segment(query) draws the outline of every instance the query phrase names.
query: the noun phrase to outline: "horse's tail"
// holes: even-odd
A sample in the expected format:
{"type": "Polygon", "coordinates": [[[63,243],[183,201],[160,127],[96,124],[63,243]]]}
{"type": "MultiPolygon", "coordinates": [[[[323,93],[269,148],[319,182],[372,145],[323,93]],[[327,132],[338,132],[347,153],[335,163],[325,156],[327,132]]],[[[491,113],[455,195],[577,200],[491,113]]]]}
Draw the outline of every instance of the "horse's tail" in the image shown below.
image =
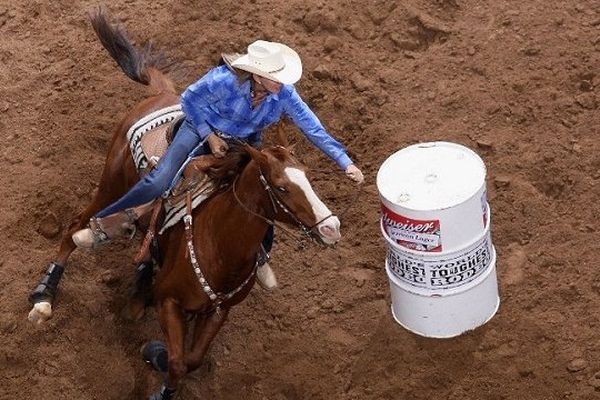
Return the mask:
{"type": "Polygon", "coordinates": [[[90,13],[90,17],[91,23],[98,37],[103,45],[128,77],[135,81],[149,86],[160,93],[165,92],[175,93],[174,83],[167,73],[178,68],[176,64],[170,61],[160,52],[155,50],[150,42],[138,49],[132,43],[128,38],[126,33],[120,26],[111,24],[108,17],[107,13],[103,7],[99,7],[90,13]]]}

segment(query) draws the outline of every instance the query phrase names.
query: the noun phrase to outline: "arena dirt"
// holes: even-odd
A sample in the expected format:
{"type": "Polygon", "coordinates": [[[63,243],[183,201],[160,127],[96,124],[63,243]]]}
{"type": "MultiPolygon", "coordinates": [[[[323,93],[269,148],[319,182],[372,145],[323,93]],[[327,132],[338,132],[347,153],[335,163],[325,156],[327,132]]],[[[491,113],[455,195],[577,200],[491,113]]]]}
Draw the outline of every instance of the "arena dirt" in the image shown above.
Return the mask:
{"type": "MultiPolygon", "coordinates": [[[[339,213],[344,212],[342,242],[334,249],[301,248],[280,234],[272,261],[281,286],[271,294],[256,287],[245,303],[235,309],[210,350],[205,365],[182,382],[180,399],[486,399],[590,399],[600,397],[600,279],[598,269],[600,159],[599,128],[600,3],[594,0],[500,1],[450,0],[213,1],[124,0],[109,2],[109,8],[137,41],[153,40],[188,71],[178,82],[180,90],[211,68],[221,51],[239,51],[256,38],[283,41],[298,50],[304,62],[304,77],[297,88],[333,134],[344,142],[368,179],[356,202],[357,189],[291,126],[290,134],[304,163],[315,167],[314,184],[324,201],[339,213]],[[384,245],[378,234],[379,203],[374,179],[379,165],[391,153],[406,145],[430,140],[447,140],[465,144],[480,153],[488,168],[488,192],[502,301],[498,314],[486,326],[451,340],[424,339],[408,332],[394,322],[389,311],[389,289],[383,267],[384,245]]],[[[28,293],[38,282],[72,216],[88,203],[96,185],[111,135],[124,111],[146,95],[146,88],[127,79],[100,45],[86,18],[95,1],[0,1],[0,256],[0,399],[144,399],[162,380],[140,360],[139,346],[147,340],[161,337],[153,311],[140,322],[129,322],[120,315],[134,271],[132,243],[118,242],[95,253],[76,251],[64,276],[53,319],[41,328],[27,323],[28,293]]]]}

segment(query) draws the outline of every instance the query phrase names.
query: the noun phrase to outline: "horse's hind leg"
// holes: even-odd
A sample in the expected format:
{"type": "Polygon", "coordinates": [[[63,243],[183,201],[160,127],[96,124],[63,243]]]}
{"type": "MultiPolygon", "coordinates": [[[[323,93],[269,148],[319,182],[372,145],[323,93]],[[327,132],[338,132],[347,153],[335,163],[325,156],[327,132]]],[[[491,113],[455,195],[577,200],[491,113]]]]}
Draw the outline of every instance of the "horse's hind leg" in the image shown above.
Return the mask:
{"type": "Polygon", "coordinates": [[[76,247],[71,238],[72,234],[84,226],[95,211],[97,207],[93,207],[94,203],[87,209],[73,220],[67,232],[63,235],[57,256],[49,265],[46,273],[38,285],[29,296],[29,300],[33,306],[28,316],[29,321],[40,324],[51,318],[52,314],[52,305],[55,299],[56,294],[64,269],[71,254],[76,247]]]}
{"type": "MultiPolygon", "coordinates": [[[[29,300],[33,306],[28,316],[29,320],[39,325],[52,317],[52,307],[61,278],[68,259],[76,247],[71,238],[72,234],[86,226],[90,218],[101,209],[115,200],[118,195],[107,190],[99,190],[97,195],[90,205],[81,213],[73,219],[67,231],[63,234],[58,253],[54,260],[49,265],[46,273],[37,286],[30,294],[29,300]]],[[[100,188],[105,187],[101,181],[100,188]]]]}

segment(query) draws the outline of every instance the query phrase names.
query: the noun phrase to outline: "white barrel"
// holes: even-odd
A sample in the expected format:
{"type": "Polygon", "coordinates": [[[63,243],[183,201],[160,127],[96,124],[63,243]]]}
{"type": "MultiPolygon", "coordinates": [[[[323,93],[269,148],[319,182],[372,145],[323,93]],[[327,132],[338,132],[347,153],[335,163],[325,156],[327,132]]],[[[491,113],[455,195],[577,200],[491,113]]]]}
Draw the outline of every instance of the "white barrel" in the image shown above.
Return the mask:
{"type": "Polygon", "coordinates": [[[481,234],[485,229],[487,206],[485,183],[486,170],[483,161],[475,152],[461,145],[445,142],[431,142],[409,146],[393,154],[380,167],[377,177],[377,185],[382,203],[382,216],[386,233],[400,245],[410,249],[426,252],[454,251],[463,247],[481,234]]]}
{"type": "Polygon", "coordinates": [[[499,306],[496,272],[496,254],[492,243],[490,210],[487,202],[485,182],[486,171],[484,163],[476,153],[461,145],[445,142],[433,142],[410,146],[395,153],[382,164],[377,177],[377,184],[382,204],[381,230],[387,246],[385,267],[390,283],[393,317],[406,329],[423,336],[438,338],[453,337],[480,326],[492,318],[499,306]]]}
{"type": "Polygon", "coordinates": [[[485,274],[471,285],[460,291],[450,292],[445,295],[427,295],[409,291],[386,266],[386,270],[390,284],[392,315],[397,322],[409,331],[422,336],[434,338],[451,338],[472,330],[488,322],[497,312],[500,303],[496,275],[496,254],[493,250],[491,263],[485,274]]]}

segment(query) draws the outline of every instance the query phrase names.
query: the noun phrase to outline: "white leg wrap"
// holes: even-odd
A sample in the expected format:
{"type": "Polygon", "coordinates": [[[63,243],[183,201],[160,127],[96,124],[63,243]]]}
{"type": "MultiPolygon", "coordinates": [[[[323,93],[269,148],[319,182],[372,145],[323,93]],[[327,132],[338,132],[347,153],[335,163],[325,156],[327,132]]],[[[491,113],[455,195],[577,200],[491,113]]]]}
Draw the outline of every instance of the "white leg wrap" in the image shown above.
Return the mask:
{"type": "Polygon", "coordinates": [[[278,286],[277,280],[273,271],[267,262],[258,268],[256,274],[259,283],[264,289],[268,290],[272,290],[278,286]]]}

